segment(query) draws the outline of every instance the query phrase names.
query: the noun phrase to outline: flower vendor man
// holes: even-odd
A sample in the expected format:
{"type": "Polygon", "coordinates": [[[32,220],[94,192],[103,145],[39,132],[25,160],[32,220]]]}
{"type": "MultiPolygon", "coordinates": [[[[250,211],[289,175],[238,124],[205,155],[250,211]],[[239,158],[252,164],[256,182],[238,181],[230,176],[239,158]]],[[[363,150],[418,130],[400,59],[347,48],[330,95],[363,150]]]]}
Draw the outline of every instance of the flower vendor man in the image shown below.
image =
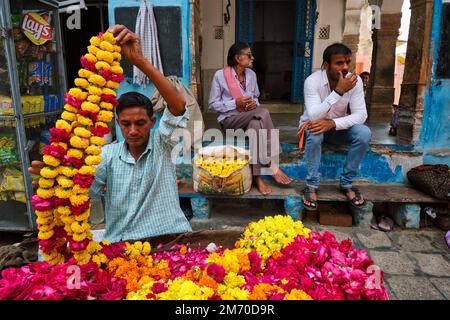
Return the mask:
{"type": "Polygon", "coordinates": [[[323,68],[309,76],[304,83],[305,110],[299,122],[300,132],[304,132],[305,144],[304,158],[307,169],[306,187],[303,191],[302,202],[307,210],[317,210],[317,196],[320,180],[319,166],[321,157],[322,145],[324,141],[336,144],[343,144],[348,146],[348,152],[346,162],[340,180],[340,189],[347,197],[350,204],[357,208],[363,207],[366,202],[358,190],[352,186],[353,179],[357,176],[360,165],[368,149],[371,136],[371,130],[364,124],[367,118],[367,113],[364,95],[363,81],[355,74],[349,71],[352,53],[350,49],[341,43],[335,43],[326,48],[323,54],[323,68]]]}
{"type": "MultiPolygon", "coordinates": [[[[170,139],[174,129],[187,126],[188,112],[185,108],[186,103],[183,97],[167,79],[142,54],[140,39],[123,25],[114,25],[108,31],[114,34],[125,58],[144,73],[154,84],[169,106],[163,113],[158,129],[153,130],[156,119],[153,115],[153,106],[148,97],[136,92],[129,92],[120,96],[116,110],[118,123],[124,138],[123,142],[105,146],[102,150],[102,160],[96,169],[95,180],[90,189],[90,194],[100,194],[105,188],[105,220],[106,224],[105,239],[112,242],[143,239],[165,234],[186,232],[191,231],[190,225],[179,205],[175,166],[171,159],[172,146],[170,139]]],[[[29,172],[37,174],[44,164],[34,160],[29,172]]]]}

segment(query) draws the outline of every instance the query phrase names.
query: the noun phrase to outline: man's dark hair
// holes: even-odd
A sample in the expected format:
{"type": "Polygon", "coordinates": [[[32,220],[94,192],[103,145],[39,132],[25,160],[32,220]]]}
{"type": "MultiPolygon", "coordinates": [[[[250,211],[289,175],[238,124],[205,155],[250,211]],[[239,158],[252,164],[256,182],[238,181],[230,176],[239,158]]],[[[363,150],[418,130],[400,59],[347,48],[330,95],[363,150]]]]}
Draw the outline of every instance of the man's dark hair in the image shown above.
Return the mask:
{"type": "Polygon", "coordinates": [[[352,55],[352,51],[345,45],[341,43],[334,43],[326,48],[323,54],[323,63],[328,62],[326,63],[331,64],[331,62],[332,56],[340,54],[345,55],[347,56],[352,55]]]}
{"type": "Polygon", "coordinates": [[[360,76],[360,77],[367,76],[365,75],[370,76],[370,73],[366,71],[365,71],[361,73],[360,76]]]}
{"type": "Polygon", "coordinates": [[[227,62],[228,66],[233,67],[239,64],[237,62],[235,59],[235,56],[241,54],[244,49],[250,48],[250,46],[246,43],[238,42],[240,43],[236,43],[231,46],[228,52],[227,58],[227,62]]]}
{"type": "Polygon", "coordinates": [[[128,92],[126,93],[121,95],[118,101],[119,104],[116,109],[117,115],[118,115],[124,110],[128,108],[135,107],[140,107],[144,108],[147,112],[149,118],[152,118],[153,114],[153,106],[150,99],[144,95],[137,92],[128,92]]]}

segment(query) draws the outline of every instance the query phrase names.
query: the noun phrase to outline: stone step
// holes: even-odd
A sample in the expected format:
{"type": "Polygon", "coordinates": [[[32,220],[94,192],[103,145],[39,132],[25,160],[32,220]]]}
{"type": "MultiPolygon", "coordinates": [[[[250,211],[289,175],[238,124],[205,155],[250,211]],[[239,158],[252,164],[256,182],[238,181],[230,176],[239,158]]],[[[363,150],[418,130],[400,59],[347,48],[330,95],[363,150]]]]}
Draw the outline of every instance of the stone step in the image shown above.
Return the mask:
{"type": "MultiPolygon", "coordinates": [[[[366,207],[359,209],[349,206],[352,213],[354,223],[368,227],[373,216],[372,212],[374,203],[392,203],[397,205],[397,209],[394,213],[394,218],[398,225],[410,228],[414,228],[418,229],[420,226],[420,204],[425,203],[429,204],[444,203],[446,201],[441,201],[414,189],[403,185],[395,185],[391,184],[387,185],[362,184],[357,186],[367,201],[366,207]]],[[[303,218],[304,208],[301,199],[301,191],[306,185],[300,181],[295,181],[290,187],[281,187],[277,185],[270,184],[272,191],[271,195],[263,195],[259,193],[257,189],[253,187],[249,193],[239,196],[232,196],[217,194],[203,194],[195,192],[192,184],[182,182],[179,186],[179,198],[190,198],[194,217],[201,219],[206,219],[210,218],[211,205],[211,199],[228,199],[232,201],[238,199],[279,200],[283,200],[286,213],[295,220],[303,218]]],[[[331,184],[325,183],[321,185],[318,194],[318,198],[319,202],[348,202],[347,198],[337,188],[337,183],[331,184]]]]}

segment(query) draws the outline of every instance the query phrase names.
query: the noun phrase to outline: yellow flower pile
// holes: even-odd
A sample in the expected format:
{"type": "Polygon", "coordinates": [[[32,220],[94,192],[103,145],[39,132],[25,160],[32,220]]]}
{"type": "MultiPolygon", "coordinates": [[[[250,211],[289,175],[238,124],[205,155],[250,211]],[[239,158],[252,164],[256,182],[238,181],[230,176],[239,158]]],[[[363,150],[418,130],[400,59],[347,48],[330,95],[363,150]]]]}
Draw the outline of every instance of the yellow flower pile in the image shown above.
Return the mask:
{"type": "Polygon", "coordinates": [[[248,225],[245,230],[242,238],[236,242],[236,247],[254,250],[265,260],[272,256],[274,252],[279,252],[289,244],[298,236],[303,236],[308,239],[309,237],[310,230],[304,227],[302,221],[293,221],[291,217],[278,215],[274,217],[270,216],[257,222],[253,222],[248,225]]]}
{"type": "Polygon", "coordinates": [[[211,157],[205,157],[200,156],[195,159],[195,165],[202,168],[206,170],[211,174],[218,177],[223,178],[227,177],[238,170],[242,169],[248,163],[248,159],[234,159],[225,157],[221,158],[211,157]]]}

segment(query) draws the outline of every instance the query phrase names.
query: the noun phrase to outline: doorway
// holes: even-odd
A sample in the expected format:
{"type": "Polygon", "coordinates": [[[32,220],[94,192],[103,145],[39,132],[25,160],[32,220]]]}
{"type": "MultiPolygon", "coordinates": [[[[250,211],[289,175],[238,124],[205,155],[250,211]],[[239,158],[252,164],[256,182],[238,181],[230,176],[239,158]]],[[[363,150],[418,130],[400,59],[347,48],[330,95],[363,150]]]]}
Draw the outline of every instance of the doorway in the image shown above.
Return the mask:
{"type": "Polygon", "coordinates": [[[316,13],[316,0],[237,0],[236,36],[237,42],[245,42],[249,44],[255,57],[254,68],[258,78],[258,84],[261,92],[260,99],[261,103],[303,103],[303,81],[312,73],[312,66],[314,35],[314,29],[316,13]]]}

